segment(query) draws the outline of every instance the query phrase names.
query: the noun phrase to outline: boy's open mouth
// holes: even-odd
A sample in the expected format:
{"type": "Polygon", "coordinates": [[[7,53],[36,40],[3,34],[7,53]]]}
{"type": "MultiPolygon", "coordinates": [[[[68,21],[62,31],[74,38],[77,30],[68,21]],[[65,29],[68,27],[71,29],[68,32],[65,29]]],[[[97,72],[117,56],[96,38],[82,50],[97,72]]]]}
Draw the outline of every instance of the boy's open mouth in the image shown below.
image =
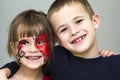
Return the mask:
{"type": "Polygon", "coordinates": [[[79,37],[73,40],[71,43],[74,44],[81,42],[86,36],[86,34],[84,34],[79,37]]]}

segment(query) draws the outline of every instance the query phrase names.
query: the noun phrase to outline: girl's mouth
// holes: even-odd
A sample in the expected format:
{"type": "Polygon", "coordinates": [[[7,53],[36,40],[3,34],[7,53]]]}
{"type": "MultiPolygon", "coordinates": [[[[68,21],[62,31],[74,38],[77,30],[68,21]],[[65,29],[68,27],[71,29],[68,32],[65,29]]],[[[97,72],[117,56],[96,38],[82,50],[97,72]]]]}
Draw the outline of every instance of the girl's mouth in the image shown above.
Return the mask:
{"type": "Polygon", "coordinates": [[[35,61],[40,59],[42,56],[26,56],[28,57],[24,57],[31,61],[35,61]]]}

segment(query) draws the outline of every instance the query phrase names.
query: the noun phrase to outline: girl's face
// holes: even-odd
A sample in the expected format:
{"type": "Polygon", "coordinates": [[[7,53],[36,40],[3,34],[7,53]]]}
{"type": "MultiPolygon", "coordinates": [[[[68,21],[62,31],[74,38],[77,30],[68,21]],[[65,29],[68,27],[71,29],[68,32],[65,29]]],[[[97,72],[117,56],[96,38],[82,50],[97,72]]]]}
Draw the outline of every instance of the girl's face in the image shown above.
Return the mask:
{"type": "Polygon", "coordinates": [[[49,47],[48,40],[46,36],[46,34],[42,33],[44,34],[39,35],[36,37],[28,37],[20,38],[18,44],[18,54],[17,55],[20,60],[20,63],[23,64],[32,68],[36,68],[43,65],[44,63],[45,65],[45,63],[48,59],[50,52],[49,47]]]}

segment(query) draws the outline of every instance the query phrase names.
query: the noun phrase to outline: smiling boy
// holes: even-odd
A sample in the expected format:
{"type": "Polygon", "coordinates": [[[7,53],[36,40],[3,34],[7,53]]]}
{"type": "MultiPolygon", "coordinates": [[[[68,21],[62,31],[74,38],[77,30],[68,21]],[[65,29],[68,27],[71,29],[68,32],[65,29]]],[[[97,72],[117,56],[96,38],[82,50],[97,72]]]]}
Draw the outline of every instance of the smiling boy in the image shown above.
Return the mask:
{"type": "Polygon", "coordinates": [[[50,69],[51,67],[51,75],[53,76],[54,80],[120,80],[120,55],[108,57],[104,58],[99,55],[99,51],[97,41],[96,34],[96,30],[99,28],[100,24],[100,16],[97,14],[95,14],[87,0],[56,0],[51,6],[48,12],[48,19],[50,22],[52,26],[52,28],[56,37],[57,42],[61,45],[56,48],[52,63],[50,69]]]}

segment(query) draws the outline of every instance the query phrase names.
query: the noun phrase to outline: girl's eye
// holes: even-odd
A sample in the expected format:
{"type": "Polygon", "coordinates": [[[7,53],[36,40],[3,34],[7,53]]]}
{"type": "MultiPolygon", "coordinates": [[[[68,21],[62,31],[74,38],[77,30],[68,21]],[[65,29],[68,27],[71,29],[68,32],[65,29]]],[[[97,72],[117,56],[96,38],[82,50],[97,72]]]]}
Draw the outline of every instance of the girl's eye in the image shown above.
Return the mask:
{"type": "Polygon", "coordinates": [[[38,45],[42,45],[46,42],[41,41],[38,41],[37,43],[38,45]]]}
{"type": "Polygon", "coordinates": [[[19,43],[19,45],[24,46],[28,45],[30,43],[26,40],[21,40],[19,43]]]}
{"type": "Polygon", "coordinates": [[[48,42],[44,39],[43,39],[39,38],[41,39],[36,39],[36,45],[43,45],[47,43],[48,42]]]}

